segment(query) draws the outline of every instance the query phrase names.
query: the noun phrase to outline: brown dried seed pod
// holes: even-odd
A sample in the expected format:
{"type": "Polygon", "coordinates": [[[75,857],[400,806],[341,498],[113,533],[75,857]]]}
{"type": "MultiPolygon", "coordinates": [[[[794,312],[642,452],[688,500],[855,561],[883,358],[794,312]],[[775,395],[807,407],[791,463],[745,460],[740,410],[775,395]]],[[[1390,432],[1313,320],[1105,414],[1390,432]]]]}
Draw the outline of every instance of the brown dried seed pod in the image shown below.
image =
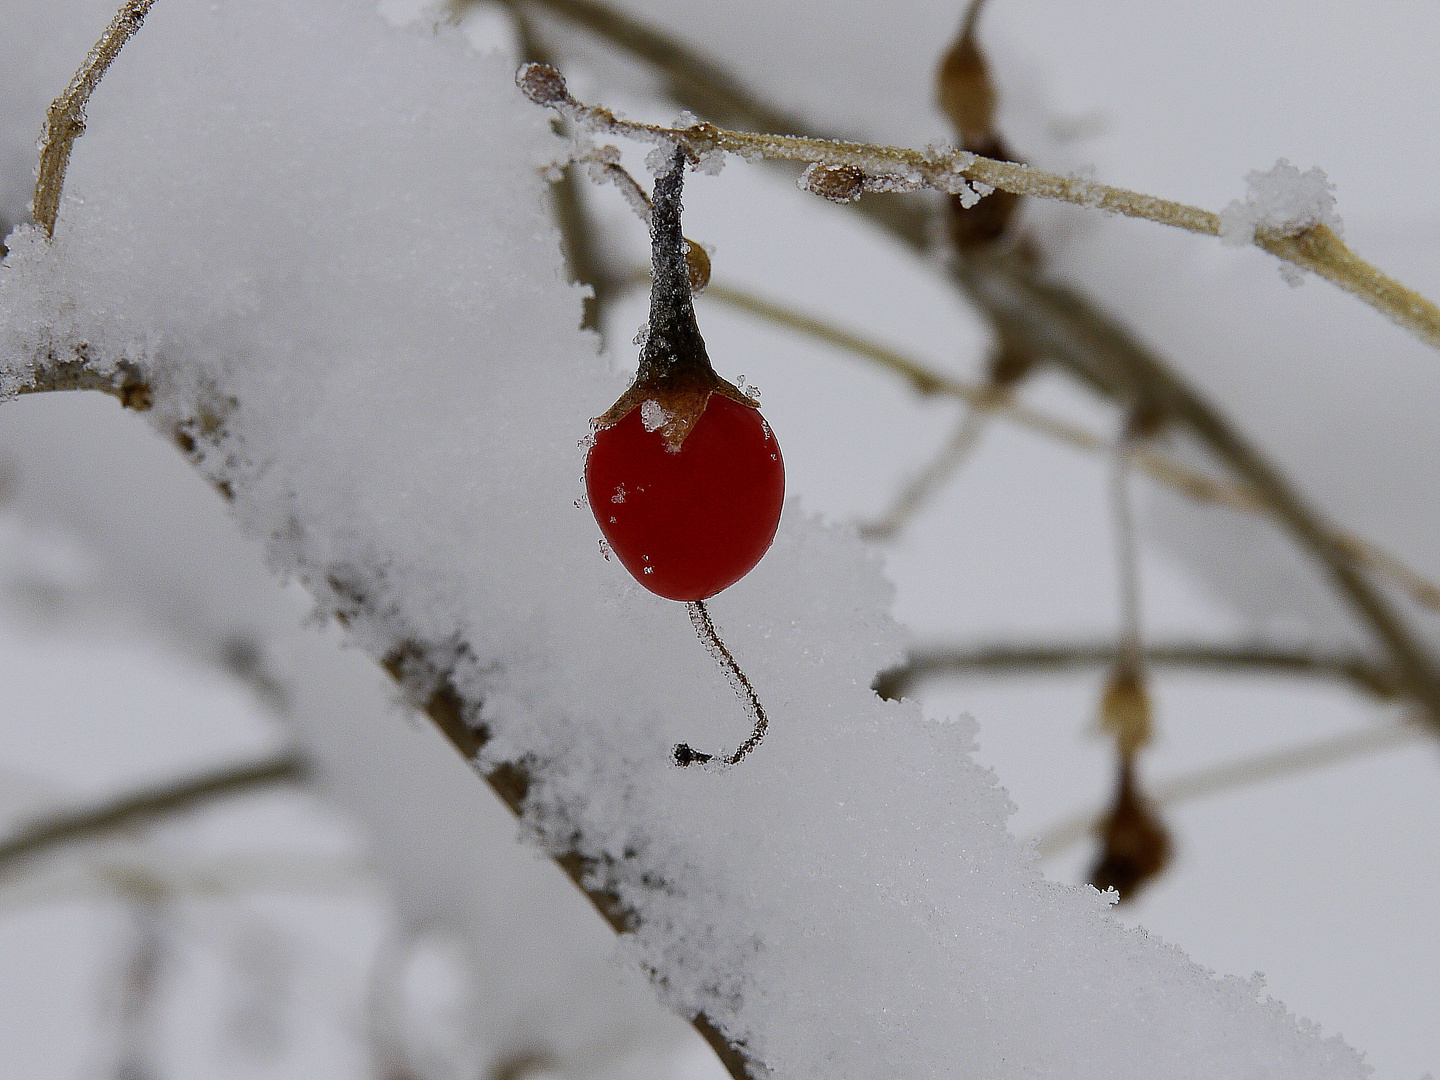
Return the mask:
{"type": "Polygon", "coordinates": [[[1117,749],[1125,756],[1131,756],[1151,740],[1153,732],[1153,711],[1149,693],[1142,674],[1131,664],[1121,663],[1116,666],[1102,694],[1098,712],[1099,727],[1115,739],[1117,749]]]}
{"type": "Polygon", "coordinates": [[[1172,854],[1170,835],[1158,813],[1136,785],[1131,758],[1121,754],[1121,766],[1114,802],[1098,829],[1102,847],[1100,855],[1091,872],[1090,881],[1099,890],[1115,888],[1122,902],[1132,899],[1142,887],[1163,872],[1172,854]]]}
{"type": "MultiPolygon", "coordinates": [[[[962,252],[993,244],[1004,236],[1015,212],[1021,203],[1021,196],[1002,190],[996,190],[969,207],[965,207],[958,195],[950,196],[947,228],[952,244],[962,252]]],[[[984,139],[963,144],[963,148],[979,155],[1004,161],[1018,161],[998,136],[992,135],[984,139]]]]}
{"type": "Polygon", "coordinates": [[[963,145],[974,139],[982,138],[992,133],[997,96],[984,56],[975,40],[973,19],[968,17],[961,34],[944,56],[937,72],[936,99],[939,106],[949,119],[963,145]]]}

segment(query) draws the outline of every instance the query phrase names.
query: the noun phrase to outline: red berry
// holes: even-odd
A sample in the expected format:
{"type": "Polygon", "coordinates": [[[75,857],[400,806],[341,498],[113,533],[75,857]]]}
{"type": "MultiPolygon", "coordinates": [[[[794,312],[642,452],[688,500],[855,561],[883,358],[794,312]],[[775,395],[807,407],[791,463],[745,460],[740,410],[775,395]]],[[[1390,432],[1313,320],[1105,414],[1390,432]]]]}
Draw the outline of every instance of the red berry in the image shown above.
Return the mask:
{"type": "Polygon", "coordinates": [[[662,430],[645,430],[651,402],[631,409],[623,418],[597,431],[586,461],[585,480],[590,506],[604,535],[618,559],[643,586],[662,597],[682,601],[705,600],[736,582],[755,566],[774,540],[784,498],[784,468],[778,444],[758,410],[716,393],[710,395],[700,417],[677,450],[669,449],[662,430]]]}

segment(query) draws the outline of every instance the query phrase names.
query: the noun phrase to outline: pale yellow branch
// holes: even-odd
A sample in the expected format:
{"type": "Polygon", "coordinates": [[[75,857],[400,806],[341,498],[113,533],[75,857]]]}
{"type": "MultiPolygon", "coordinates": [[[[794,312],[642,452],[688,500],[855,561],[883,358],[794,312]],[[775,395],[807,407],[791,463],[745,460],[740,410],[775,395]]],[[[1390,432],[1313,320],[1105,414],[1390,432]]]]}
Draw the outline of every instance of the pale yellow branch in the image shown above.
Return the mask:
{"type": "Polygon", "coordinates": [[[1260,233],[1255,240],[1256,245],[1295,265],[1311,271],[1358,297],[1432,346],[1440,349],[1440,309],[1431,301],[1396,281],[1353,253],[1330,228],[1320,223],[1292,237],[1260,233]]]}
{"type": "Polygon", "coordinates": [[[85,131],[85,106],[104,74],[126,43],[140,27],[154,0],[126,0],[92,49],[66,89],[49,107],[45,129],[42,135],[40,159],[33,199],[33,212],[36,221],[52,238],[73,142],[85,131]]]}
{"type": "MultiPolygon", "coordinates": [[[[933,147],[923,151],[867,144],[729,130],[705,121],[680,129],[625,120],[606,108],[586,105],[571,97],[559,72],[542,65],[526,65],[516,77],[521,89],[535,102],[555,108],[585,127],[652,143],[681,145],[696,158],[725,151],[750,159],[787,160],[825,166],[845,176],[826,175],[812,186],[818,192],[845,202],[867,191],[938,190],[943,192],[982,195],[992,189],[1065,202],[1168,225],[1209,236],[1220,235],[1220,215],[1195,207],[1073,176],[1063,176],[1021,164],[987,158],[962,150],[933,147]]],[[[1292,235],[1258,232],[1253,242],[1283,260],[1315,273],[1354,294],[1432,346],[1440,349],[1440,308],[1356,256],[1322,223],[1292,235]]]]}

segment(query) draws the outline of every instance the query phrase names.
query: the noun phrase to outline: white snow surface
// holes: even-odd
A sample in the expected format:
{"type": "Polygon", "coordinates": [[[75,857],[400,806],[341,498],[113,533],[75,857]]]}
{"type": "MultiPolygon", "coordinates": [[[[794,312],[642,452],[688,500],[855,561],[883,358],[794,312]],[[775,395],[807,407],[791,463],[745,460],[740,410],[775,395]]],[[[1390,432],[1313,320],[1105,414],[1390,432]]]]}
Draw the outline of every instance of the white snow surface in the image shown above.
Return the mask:
{"type": "Polygon", "coordinates": [[[772,715],[770,735],[741,768],[710,773],[668,765],[673,743],[729,747],[745,733],[745,716],[675,605],[650,595],[597,553],[591,515],[576,503],[582,459],[575,442],[622,388],[578,325],[581,293],[566,282],[540,169],[560,153],[545,115],[518,97],[507,65],[472,54],[452,35],[394,31],[362,2],[159,4],[98,91],[73,163],[54,244],[29,231],[14,234],[0,284],[0,352],[13,390],[33,357],[84,352],[98,368],[125,358],[149,372],[158,397],[151,419],[164,435],[188,417],[219,422],[202,470],[232,488],[237,524],[265,544],[276,569],[308,583],[322,611],[364,597],[347,629],[377,657],[414,642],[453,659],[456,686],[485,703],[486,765],[521,759],[535,772],[526,827],[550,851],[576,849],[610,869],[601,878],[640,915],[627,949],[677,1010],[704,1013],[781,1077],[1365,1077],[1355,1052],[1299,1023],[1251,982],[1215,978],[1168,945],[1109,920],[1095,891],[1047,883],[1005,827],[1008,799],[971,757],[974,724],[926,722],[915,705],[880,702],[867,685],[901,648],[880,568],[847,530],[822,527],[791,504],[773,549],[752,575],[712,603],[714,618],[772,715]]]}

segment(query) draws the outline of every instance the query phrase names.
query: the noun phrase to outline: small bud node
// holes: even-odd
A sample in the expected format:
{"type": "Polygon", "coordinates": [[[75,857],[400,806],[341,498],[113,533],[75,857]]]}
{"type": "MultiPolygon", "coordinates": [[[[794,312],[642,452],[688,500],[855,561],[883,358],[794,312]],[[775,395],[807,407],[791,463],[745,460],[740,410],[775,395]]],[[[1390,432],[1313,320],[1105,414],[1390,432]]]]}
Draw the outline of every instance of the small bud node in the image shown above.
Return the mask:
{"type": "Polygon", "coordinates": [[[702,246],[694,241],[686,238],[687,247],[686,252],[687,275],[693,292],[698,293],[704,290],[710,281],[711,271],[711,262],[708,254],[702,246]]]}
{"type": "Polygon", "coordinates": [[[808,166],[798,181],[800,187],[833,202],[846,203],[856,201],[865,189],[866,175],[862,170],[849,165],[838,165],[816,162],[808,166]]]}
{"type": "Polygon", "coordinates": [[[1120,751],[1127,756],[1132,755],[1151,740],[1153,732],[1153,711],[1149,694],[1143,676],[1131,665],[1119,664],[1100,698],[1099,723],[1101,729],[1113,737],[1120,751]]]}
{"type": "Polygon", "coordinates": [[[552,106],[565,103],[571,100],[564,76],[557,70],[549,65],[538,63],[529,63],[522,66],[516,73],[516,84],[529,100],[539,105],[552,106]]]}

